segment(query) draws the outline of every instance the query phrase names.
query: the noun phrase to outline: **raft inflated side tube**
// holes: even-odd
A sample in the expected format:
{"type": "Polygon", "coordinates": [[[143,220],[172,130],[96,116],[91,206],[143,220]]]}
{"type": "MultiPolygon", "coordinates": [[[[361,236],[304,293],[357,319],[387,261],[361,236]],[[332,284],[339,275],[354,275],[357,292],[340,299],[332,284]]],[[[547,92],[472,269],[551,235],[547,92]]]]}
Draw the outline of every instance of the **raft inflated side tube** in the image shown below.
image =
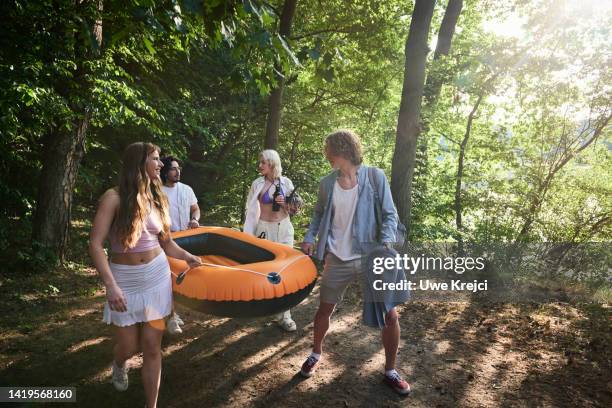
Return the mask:
{"type": "Polygon", "coordinates": [[[315,265],[308,256],[288,246],[261,239],[248,234],[224,227],[201,227],[173,233],[173,238],[180,247],[202,259],[203,265],[190,269],[182,277],[182,281],[178,284],[176,278],[189,267],[186,262],[168,256],[173,278],[173,289],[175,301],[189,308],[217,316],[228,317],[259,317],[279,313],[294,307],[306,298],[312,290],[316,282],[317,272],[315,265]]]}

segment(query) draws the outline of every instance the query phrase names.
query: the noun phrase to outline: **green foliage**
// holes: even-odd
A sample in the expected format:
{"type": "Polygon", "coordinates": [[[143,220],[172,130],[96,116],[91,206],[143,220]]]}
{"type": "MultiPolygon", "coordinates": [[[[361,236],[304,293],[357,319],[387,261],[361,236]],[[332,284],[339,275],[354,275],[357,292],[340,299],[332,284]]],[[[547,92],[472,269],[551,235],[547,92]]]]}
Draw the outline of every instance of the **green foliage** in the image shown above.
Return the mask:
{"type": "Polygon", "coordinates": [[[415,217],[420,221],[416,228],[414,239],[448,239],[456,236],[453,206],[459,144],[466,130],[466,119],[478,95],[486,95],[478,110],[467,149],[462,188],[463,239],[486,242],[522,240],[579,242],[610,240],[609,166],[599,165],[610,161],[609,126],[605,126],[612,99],[609,88],[601,84],[609,81],[606,66],[605,37],[610,34],[605,15],[571,13],[569,4],[559,7],[551,2],[542,2],[537,6],[519,3],[517,8],[481,6],[465,10],[449,56],[433,65],[431,74],[444,76],[445,84],[435,110],[425,112],[430,124],[428,151],[428,172],[424,175],[426,190],[415,192],[415,217]],[[494,17],[503,20],[517,15],[525,17],[525,35],[514,38],[501,37],[483,29],[483,24],[494,17]],[[580,149],[594,134],[600,124],[604,126],[596,141],[584,150],[580,149]],[[526,225],[526,235],[519,236],[526,225]]]}
{"type": "MultiPolygon", "coordinates": [[[[0,147],[5,154],[0,164],[0,199],[4,203],[0,223],[0,250],[17,254],[15,258],[32,270],[43,267],[51,260],[28,241],[45,143],[52,143],[55,135],[72,130],[76,120],[89,112],[91,120],[75,191],[76,206],[92,210],[102,192],[115,184],[122,150],[132,141],[155,141],[167,153],[185,160],[183,180],[196,189],[206,223],[238,226],[242,223],[245,195],[257,173],[255,165],[265,130],[267,98],[280,73],[285,79],[279,149],[285,174],[298,184],[306,203],[305,211],[294,219],[298,241],[315,202],[318,180],[330,170],[321,150],[325,135],[337,128],[354,128],[362,137],[366,163],[380,167],[390,174],[404,66],[404,46],[410,23],[411,5],[399,0],[352,1],[299,2],[289,39],[277,35],[282,1],[106,1],[101,11],[97,1],[9,1],[0,5],[0,147]],[[96,20],[102,20],[102,42],[99,46],[92,30],[96,20]]],[[[525,241],[610,241],[611,146],[609,125],[584,151],[580,148],[606,116],[611,105],[609,58],[609,15],[581,10],[575,13],[548,0],[534,4],[522,1],[507,3],[466,1],[448,57],[428,62],[427,74],[444,82],[435,108],[427,106],[422,115],[428,122],[427,149],[418,160],[428,159],[426,168],[416,175],[418,188],[413,191],[413,241],[449,241],[458,237],[477,242],[515,241],[526,223],[525,241]],[[484,97],[475,117],[466,153],[462,190],[463,230],[457,232],[453,207],[459,144],[465,133],[467,118],[480,94],[484,97]],[[494,32],[498,24],[523,18],[524,34],[513,37],[494,32]],[[571,157],[551,178],[548,173],[565,157],[571,157]]],[[[441,2],[435,12],[432,35],[437,31],[445,8],[441,2]]]]}
{"type": "MultiPolygon", "coordinates": [[[[167,152],[185,153],[190,144],[199,141],[215,153],[227,144],[213,131],[225,128],[226,122],[216,120],[227,113],[227,100],[234,95],[253,95],[231,109],[242,113],[269,90],[274,81],[274,65],[279,62],[288,70],[296,60],[285,41],[259,42],[254,34],[271,37],[277,17],[268,7],[256,2],[207,2],[203,8],[196,2],[154,2],[141,0],[128,3],[112,1],[97,2],[43,1],[35,2],[9,1],[0,6],[2,28],[0,34],[0,85],[4,91],[0,97],[0,145],[7,154],[1,165],[0,199],[5,203],[2,215],[13,217],[23,224],[24,235],[29,235],[29,223],[35,205],[36,189],[44,151],[40,147],[52,143],[58,133],[71,132],[76,121],[87,113],[91,116],[84,161],[75,191],[77,202],[92,205],[101,192],[113,185],[119,164],[119,155],[126,145],[137,140],[151,140],[163,146],[167,152]],[[102,28],[103,41],[99,45],[93,31],[94,24],[102,28]]],[[[22,240],[12,236],[3,224],[0,234],[0,244],[6,248],[12,242],[24,248],[31,247],[22,240]]],[[[45,256],[34,247],[21,251],[18,259],[44,263],[45,256]]]]}

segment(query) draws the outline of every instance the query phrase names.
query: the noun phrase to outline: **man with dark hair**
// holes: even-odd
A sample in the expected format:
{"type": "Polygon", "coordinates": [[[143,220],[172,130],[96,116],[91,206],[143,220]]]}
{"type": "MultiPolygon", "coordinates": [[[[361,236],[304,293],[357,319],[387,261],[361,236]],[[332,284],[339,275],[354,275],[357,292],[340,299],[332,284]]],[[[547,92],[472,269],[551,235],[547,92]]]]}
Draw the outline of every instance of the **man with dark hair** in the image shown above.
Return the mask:
{"type": "MultiPolygon", "coordinates": [[[[159,173],[163,183],[162,189],[166,193],[169,203],[169,210],[171,221],[171,231],[179,231],[199,227],[200,210],[197,203],[197,199],[191,187],[180,182],[181,170],[179,159],[169,156],[162,159],[163,166],[159,173]]],[[[171,334],[178,334],[183,332],[180,326],[184,324],[182,320],[173,309],[173,314],[169,319],[167,324],[168,330],[171,334]]]]}
{"type": "Polygon", "coordinates": [[[195,228],[199,227],[200,210],[197,203],[197,199],[191,187],[180,182],[181,173],[181,169],[179,160],[171,156],[162,159],[163,166],[160,172],[160,176],[164,185],[163,189],[168,198],[170,207],[171,227],[171,231],[176,231],[185,230],[189,228],[195,228]]]}

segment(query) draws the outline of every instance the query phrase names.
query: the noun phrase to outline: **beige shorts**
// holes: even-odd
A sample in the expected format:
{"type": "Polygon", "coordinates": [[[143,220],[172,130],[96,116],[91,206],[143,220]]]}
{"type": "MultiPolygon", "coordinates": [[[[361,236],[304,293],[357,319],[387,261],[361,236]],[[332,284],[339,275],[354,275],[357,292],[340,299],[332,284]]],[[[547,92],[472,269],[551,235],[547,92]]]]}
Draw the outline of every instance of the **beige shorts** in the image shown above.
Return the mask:
{"type": "Polygon", "coordinates": [[[294,228],[290,220],[290,216],[280,221],[271,222],[259,220],[256,230],[255,237],[260,237],[275,242],[287,245],[293,247],[294,241],[294,228]]]}
{"type": "Polygon", "coordinates": [[[363,285],[362,272],[362,259],[358,258],[353,260],[343,261],[333,254],[329,252],[325,255],[324,269],[322,275],[320,289],[320,302],[336,304],[340,302],[343,298],[344,293],[348,285],[352,282],[358,282],[363,285]]]}

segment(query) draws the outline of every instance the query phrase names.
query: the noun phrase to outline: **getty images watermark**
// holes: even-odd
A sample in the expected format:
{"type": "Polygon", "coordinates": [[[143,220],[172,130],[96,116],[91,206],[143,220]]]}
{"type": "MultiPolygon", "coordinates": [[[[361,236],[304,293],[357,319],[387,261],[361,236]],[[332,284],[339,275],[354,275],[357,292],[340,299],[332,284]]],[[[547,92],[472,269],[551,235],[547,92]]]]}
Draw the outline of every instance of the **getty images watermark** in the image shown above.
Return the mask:
{"type": "Polygon", "coordinates": [[[487,279],[480,281],[476,279],[469,281],[463,281],[459,279],[452,279],[444,281],[425,279],[412,280],[404,279],[393,279],[382,274],[388,271],[403,270],[411,275],[421,271],[434,271],[453,272],[461,276],[466,272],[472,272],[483,271],[485,267],[485,259],[481,257],[427,257],[423,254],[419,257],[412,257],[405,254],[398,254],[394,257],[376,257],[372,259],[372,274],[380,275],[381,279],[375,279],[371,282],[374,291],[403,291],[408,290],[413,291],[417,290],[426,291],[463,291],[476,292],[488,290],[488,283],[487,279]]]}

